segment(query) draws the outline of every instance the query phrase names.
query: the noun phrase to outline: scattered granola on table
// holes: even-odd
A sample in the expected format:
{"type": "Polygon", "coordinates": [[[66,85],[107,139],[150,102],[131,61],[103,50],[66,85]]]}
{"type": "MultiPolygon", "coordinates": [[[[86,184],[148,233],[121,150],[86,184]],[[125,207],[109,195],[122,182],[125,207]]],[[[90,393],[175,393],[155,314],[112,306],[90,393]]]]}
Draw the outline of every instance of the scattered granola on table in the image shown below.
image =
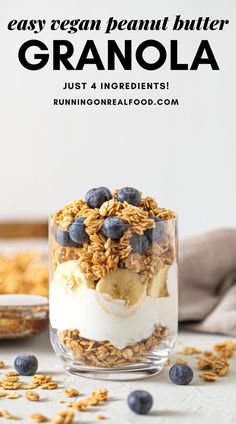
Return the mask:
{"type": "Polygon", "coordinates": [[[31,414],[29,418],[37,423],[46,422],[48,422],[48,418],[44,415],[40,413],[34,413],[32,414],[31,414]]]}
{"type": "MultiPolygon", "coordinates": [[[[196,363],[198,368],[206,372],[199,374],[200,378],[208,382],[216,381],[219,377],[223,377],[227,375],[229,371],[230,367],[230,363],[229,359],[233,356],[236,349],[236,343],[231,340],[227,340],[220,343],[214,345],[211,350],[202,351],[197,348],[193,347],[185,347],[180,354],[186,355],[201,354],[196,356],[196,363]]],[[[184,363],[185,361],[181,359],[176,359],[175,363],[184,363]]]]}
{"type": "Polygon", "coordinates": [[[11,414],[9,411],[5,410],[0,410],[0,419],[1,417],[11,420],[19,420],[22,419],[18,416],[11,414]]]}
{"type": "Polygon", "coordinates": [[[20,395],[19,393],[11,393],[7,395],[7,398],[10,399],[17,399],[21,396],[20,395]]]}
{"type": "Polygon", "coordinates": [[[58,413],[55,418],[50,422],[53,424],[71,424],[74,420],[74,412],[70,410],[66,410],[58,413]]]}
{"type": "Polygon", "coordinates": [[[216,381],[218,377],[217,376],[215,373],[208,371],[210,372],[206,372],[199,374],[199,377],[203,379],[208,382],[212,382],[216,381]]]}
{"type": "Polygon", "coordinates": [[[75,397],[80,395],[78,394],[80,394],[78,390],[73,388],[68,388],[64,390],[64,395],[68,396],[69,397],[75,397]]]}
{"type": "Polygon", "coordinates": [[[58,383],[54,381],[51,381],[47,383],[41,385],[41,389],[48,390],[54,390],[58,388],[58,383]]]}
{"type": "Polygon", "coordinates": [[[178,353],[180,353],[184,355],[192,355],[196,354],[201,353],[201,350],[198,349],[194,347],[184,347],[182,351],[178,353]]]}
{"type": "Polygon", "coordinates": [[[34,391],[28,391],[26,392],[24,397],[29,400],[32,401],[38,401],[40,400],[40,396],[39,393],[38,393],[34,391]]]}

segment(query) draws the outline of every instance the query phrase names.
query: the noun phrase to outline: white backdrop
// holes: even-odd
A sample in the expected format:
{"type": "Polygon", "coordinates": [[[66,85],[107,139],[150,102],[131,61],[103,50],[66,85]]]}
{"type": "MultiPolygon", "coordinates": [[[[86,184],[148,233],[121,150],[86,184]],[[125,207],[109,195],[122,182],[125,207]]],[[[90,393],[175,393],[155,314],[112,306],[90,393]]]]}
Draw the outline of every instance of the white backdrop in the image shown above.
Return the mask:
{"type": "MultiPolygon", "coordinates": [[[[30,0],[10,0],[1,6],[1,54],[5,61],[1,65],[1,123],[0,127],[1,155],[0,176],[1,182],[0,205],[0,218],[42,218],[67,202],[81,196],[91,187],[105,185],[110,187],[133,186],[157,198],[161,206],[176,209],[180,218],[180,228],[183,235],[192,234],[212,228],[224,226],[235,226],[236,205],[235,186],[236,181],[235,106],[235,1],[207,0],[190,1],[184,0],[165,2],[154,0],[141,1],[79,0],[57,0],[34,2],[30,0]],[[21,44],[28,39],[35,38],[42,40],[51,48],[52,38],[69,39],[80,49],[87,38],[94,38],[104,58],[106,54],[106,42],[109,37],[120,41],[132,37],[135,45],[148,38],[156,38],[168,48],[170,39],[179,39],[179,54],[182,61],[191,62],[201,39],[209,39],[221,70],[213,71],[207,66],[200,67],[198,71],[169,71],[169,57],[166,65],[158,71],[148,72],[134,65],[134,71],[123,71],[120,66],[116,71],[97,71],[93,68],[82,71],[53,71],[51,64],[39,72],[28,71],[19,64],[17,53],[21,44]],[[12,19],[51,19],[100,18],[106,21],[110,15],[120,19],[155,19],[180,14],[187,19],[202,16],[231,20],[225,31],[180,33],[164,32],[115,33],[108,37],[102,33],[58,34],[45,30],[39,35],[6,30],[7,23],[12,19]],[[52,106],[52,97],[61,97],[64,81],[95,81],[170,81],[169,97],[179,97],[180,107],[95,107],[86,108],[78,107],[56,108],[52,106]]],[[[76,92],[67,94],[71,97],[78,97],[80,93],[76,92]]],[[[120,93],[108,93],[115,97],[120,93]]]]}

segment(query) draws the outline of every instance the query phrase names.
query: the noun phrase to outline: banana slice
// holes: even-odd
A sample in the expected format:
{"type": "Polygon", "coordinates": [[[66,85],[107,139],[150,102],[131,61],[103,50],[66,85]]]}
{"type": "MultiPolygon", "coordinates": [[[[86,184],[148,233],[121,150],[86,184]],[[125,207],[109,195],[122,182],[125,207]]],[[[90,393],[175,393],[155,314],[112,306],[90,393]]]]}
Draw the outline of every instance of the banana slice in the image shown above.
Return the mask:
{"type": "Polygon", "coordinates": [[[154,299],[158,298],[159,297],[165,297],[169,296],[167,285],[167,276],[169,268],[169,265],[166,265],[155,275],[148,288],[147,293],[150,296],[154,299]]]}
{"type": "Polygon", "coordinates": [[[66,286],[68,288],[72,290],[80,290],[80,291],[87,286],[87,282],[85,277],[83,273],[81,272],[79,268],[78,263],[76,260],[72,260],[63,263],[59,265],[54,273],[53,278],[53,284],[57,284],[62,286],[66,286]]]}
{"type": "Polygon", "coordinates": [[[128,270],[124,269],[120,269],[115,272],[108,275],[100,280],[96,286],[96,290],[97,298],[102,307],[109,313],[113,315],[124,316],[128,316],[133,314],[142,303],[146,296],[146,285],[142,284],[138,275],[128,270]]]}

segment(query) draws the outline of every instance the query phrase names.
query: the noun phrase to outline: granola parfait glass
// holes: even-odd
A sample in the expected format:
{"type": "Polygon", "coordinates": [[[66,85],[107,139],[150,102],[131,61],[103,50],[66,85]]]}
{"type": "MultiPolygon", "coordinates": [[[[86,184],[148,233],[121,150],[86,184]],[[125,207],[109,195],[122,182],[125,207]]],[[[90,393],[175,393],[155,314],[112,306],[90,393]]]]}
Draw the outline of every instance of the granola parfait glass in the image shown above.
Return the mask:
{"type": "Polygon", "coordinates": [[[130,380],[153,375],[160,372],[169,356],[176,339],[178,318],[177,313],[178,299],[177,274],[178,270],[177,257],[177,226],[175,213],[170,210],[161,208],[152,197],[143,197],[140,191],[131,187],[125,187],[111,193],[107,187],[98,187],[87,192],[84,198],[71,202],[50,217],[50,252],[51,264],[50,287],[50,321],[51,341],[57,355],[63,363],[66,370],[71,373],[92,378],[119,380],[130,380]]]}

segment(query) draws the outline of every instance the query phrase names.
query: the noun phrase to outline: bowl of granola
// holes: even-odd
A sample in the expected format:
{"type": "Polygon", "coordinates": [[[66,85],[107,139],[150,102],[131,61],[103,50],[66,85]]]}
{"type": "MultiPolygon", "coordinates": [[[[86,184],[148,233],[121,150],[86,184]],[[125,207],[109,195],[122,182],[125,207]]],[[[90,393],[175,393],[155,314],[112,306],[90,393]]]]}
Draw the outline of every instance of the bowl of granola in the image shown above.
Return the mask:
{"type": "Polygon", "coordinates": [[[159,373],[174,346],[177,332],[177,304],[178,300],[177,273],[177,227],[176,216],[173,211],[160,207],[152,197],[142,197],[142,193],[131,187],[125,187],[112,193],[105,187],[88,190],[84,199],[76,200],[66,205],[50,217],[50,254],[51,266],[49,290],[50,306],[51,341],[66,370],[72,373],[94,378],[123,379],[134,379],[159,373]]]}
{"type": "Polygon", "coordinates": [[[48,255],[44,252],[35,248],[37,244],[34,243],[34,249],[28,247],[33,245],[27,240],[5,240],[0,243],[1,252],[0,255],[0,339],[12,339],[36,335],[48,328],[48,255]]]}

